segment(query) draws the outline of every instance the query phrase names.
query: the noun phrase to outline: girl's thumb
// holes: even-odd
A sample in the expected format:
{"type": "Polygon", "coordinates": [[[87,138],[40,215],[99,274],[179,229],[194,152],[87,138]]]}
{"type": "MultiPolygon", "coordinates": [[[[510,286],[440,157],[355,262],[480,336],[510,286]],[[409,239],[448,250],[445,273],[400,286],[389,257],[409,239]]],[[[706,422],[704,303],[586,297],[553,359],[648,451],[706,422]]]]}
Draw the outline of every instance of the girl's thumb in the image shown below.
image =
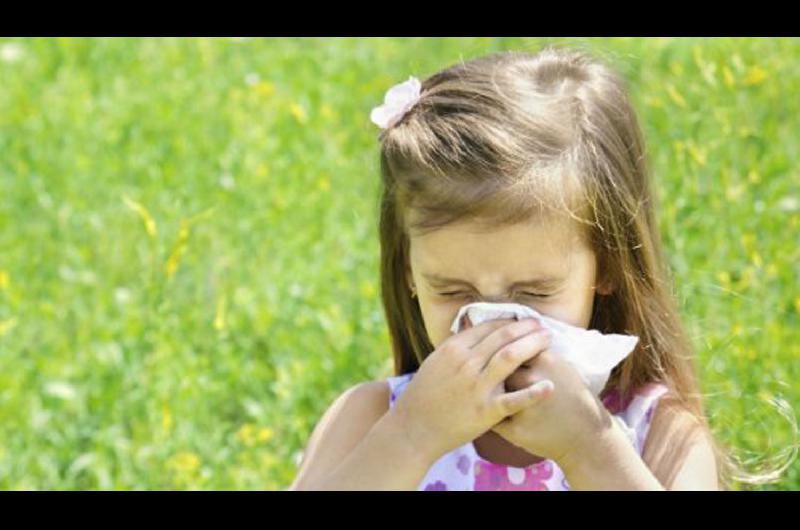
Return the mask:
{"type": "Polygon", "coordinates": [[[533,400],[537,400],[540,398],[550,394],[554,388],[554,383],[550,380],[545,379],[534,384],[528,387],[527,390],[531,396],[533,400]]]}

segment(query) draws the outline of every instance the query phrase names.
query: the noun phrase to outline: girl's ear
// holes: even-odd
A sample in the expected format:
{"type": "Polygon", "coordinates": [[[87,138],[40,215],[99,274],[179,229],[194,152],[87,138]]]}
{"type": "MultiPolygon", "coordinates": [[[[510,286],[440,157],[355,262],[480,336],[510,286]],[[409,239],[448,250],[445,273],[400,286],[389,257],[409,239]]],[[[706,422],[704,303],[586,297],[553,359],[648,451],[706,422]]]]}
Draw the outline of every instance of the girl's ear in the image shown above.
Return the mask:
{"type": "Polygon", "coordinates": [[[408,286],[409,290],[413,290],[414,283],[413,276],[410,264],[407,258],[406,260],[405,265],[405,280],[408,286]]]}
{"type": "Polygon", "coordinates": [[[595,292],[600,295],[609,295],[613,293],[614,289],[614,284],[602,263],[598,265],[596,279],[595,292]]]}
{"type": "Polygon", "coordinates": [[[597,284],[595,288],[596,293],[602,295],[611,295],[614,290],[613,286],[610,281],[604,280],[597,284]]]}

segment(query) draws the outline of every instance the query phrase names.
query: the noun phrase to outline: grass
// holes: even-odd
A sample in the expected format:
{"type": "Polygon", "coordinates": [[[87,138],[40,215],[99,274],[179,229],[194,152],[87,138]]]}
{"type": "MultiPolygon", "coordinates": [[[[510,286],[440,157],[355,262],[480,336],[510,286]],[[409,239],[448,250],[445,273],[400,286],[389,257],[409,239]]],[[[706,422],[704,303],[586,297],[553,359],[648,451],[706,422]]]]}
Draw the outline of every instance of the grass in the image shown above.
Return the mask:
{"type": "MultiPolygon", "coordinates": [[[[800,348],[798,119],[800,109],[800,42],[796,39],[638,39],[338,38],[208,39],[49,38],[0,40],[0,481],[2,489],[284,489],[294,480],[296,461],[318,419],[336,396],[355,383],[392,376],[389,340],[379,300],[377,220],[378,172],[376,130],[368,116],[388,87],[413,75],[421,78],[463,58],[506,49],[536,50],[548,42],[581,45],[608,59],[628,80],[647,137],[659,201],[659,220],[685,321],[697,349],[697,365],[713,427],[720,439],[746,456],[771,457],[793,442],[790,424],[769,402],[778,397],[796,409],[800,399],[800,348]]],[[[796,460],[777,482],[756,489],[800,489],[800,466],[796,460]]]]}

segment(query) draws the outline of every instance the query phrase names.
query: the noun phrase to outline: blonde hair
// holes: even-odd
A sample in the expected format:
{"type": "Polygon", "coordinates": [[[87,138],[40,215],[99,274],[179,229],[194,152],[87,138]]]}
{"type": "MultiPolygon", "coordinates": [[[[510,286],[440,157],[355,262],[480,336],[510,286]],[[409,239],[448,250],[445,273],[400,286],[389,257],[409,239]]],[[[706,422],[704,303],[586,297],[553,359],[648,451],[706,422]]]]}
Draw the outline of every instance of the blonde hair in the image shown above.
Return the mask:
{"type": "Polygon", "coordinates": [[[776,476],[746,474],[725,447],[712,436],[699,390],[691,343],[684,331],[670,287],[671,280],[661,248],[643,136],[623,81],[609,67],[582,50],[548,47],[534,55],[523,52],[496,53],[453,65],[423,80],[419,101],[398,121],[379,135],[382,188],[380,208],[381,296],[392,342],[395,375],[416,371],[432,348],[419,306],[411,296],[406,276],[410,232],[433,230],[463,218],[486,221],[487,226],[499,226],[536,218],[544,220],[564,215],[576,222],[598,258],[598,273],[615,287],[610,295],[596,294],[590,328],[606,333],[626,333],[640,337],[636,350],[614,369],[604,392],[616,387],[624,399],[643,384],[658,381],[670,388],[662,406],[690,412],[691,421],[649,453],[655,455],[653,465],[670,484],[691,441],[706,433],[714,448],[720,488],[728,489],[731,480],[760,484],[776,476]],[[411,210],[417,215],[414,224],[408,223],[411,210]]]}

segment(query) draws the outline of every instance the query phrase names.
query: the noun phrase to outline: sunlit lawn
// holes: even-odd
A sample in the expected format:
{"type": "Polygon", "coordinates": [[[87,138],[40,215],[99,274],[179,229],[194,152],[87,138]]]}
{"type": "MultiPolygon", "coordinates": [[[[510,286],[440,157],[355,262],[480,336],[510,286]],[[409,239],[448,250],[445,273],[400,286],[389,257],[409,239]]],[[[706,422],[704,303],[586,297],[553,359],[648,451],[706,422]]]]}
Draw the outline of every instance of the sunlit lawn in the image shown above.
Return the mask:
{"type": "MultiPolygon", "coordinates": [[[[297,460],[318,418],[338,394],[356,383],[391,376],[391,352],[379,297],[377,219],[378,184],[377,129],[368,118],[388,87],[413,75],[422,78],[461,59],[505,49],[536,50],[553,39],[285,39],[79,39],[0,39],[0,489],[284,489],[294,478],[297,460]]],[[[685,322],[693,338],[707,409],[718,436],[745,457],[772,458],[792,442],[790,423],[768,401],[775,396],[800,410],[800,291],[800,192],[798,166],[800,43],[797,39],[569,39],[556,42],[586,46],[608,60],[628,79],[647,137],[659,202],[658,214],[685,322]]],[[[800,465],[796,460],[779,482],[761,489],[800,489],[800,465]]]]}

